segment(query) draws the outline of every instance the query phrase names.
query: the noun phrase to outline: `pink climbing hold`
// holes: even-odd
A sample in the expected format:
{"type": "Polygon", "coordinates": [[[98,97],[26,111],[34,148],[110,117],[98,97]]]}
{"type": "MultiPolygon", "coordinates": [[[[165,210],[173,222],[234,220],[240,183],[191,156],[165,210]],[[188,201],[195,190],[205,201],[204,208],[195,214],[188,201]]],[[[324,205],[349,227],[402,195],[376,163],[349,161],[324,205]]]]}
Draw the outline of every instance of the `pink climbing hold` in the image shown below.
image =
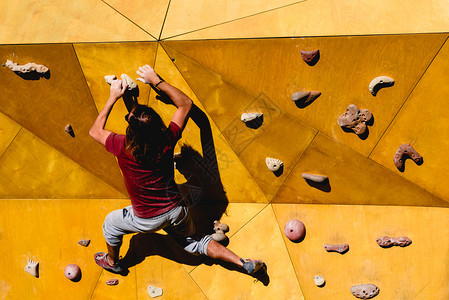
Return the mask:
{"type": "Polygon", "coordinates": [[[118,279],[110,279],[106,281],[106,284],[111,286],[114,285],[118,285],[119,281],[118,279]]]}
{"type": "Polygon", "coordinates": [[[81,271],[79,266],[75,264],[71,264],[67,265],[64,271],[66,278],[70,279],[72,281],[77,281],[79,278],[81,274],[81,271]]]}
{"type": "Polygon", "coordinates": [[[299,220],[295,219],[290,219],[286,224],[284,228],[284,232],[287,238],[288,238],[292,241],[296,242],[303,238],[305,234],[305,227],[303,223],[299,220]]]}

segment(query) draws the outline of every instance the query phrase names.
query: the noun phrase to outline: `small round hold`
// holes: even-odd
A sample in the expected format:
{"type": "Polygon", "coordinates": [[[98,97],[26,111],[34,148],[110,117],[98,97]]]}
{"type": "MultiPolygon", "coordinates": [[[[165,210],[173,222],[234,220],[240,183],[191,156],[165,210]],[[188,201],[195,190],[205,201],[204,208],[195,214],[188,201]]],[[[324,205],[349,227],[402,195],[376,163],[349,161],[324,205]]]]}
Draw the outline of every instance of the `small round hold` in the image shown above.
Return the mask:
{"type": "Polygon", "coordinates": [[[2,63],[2,67],[5,67],[5,65],[6,64],[2,63]]]}
{"type": "Polygon", "coordinates": [[[78,244],[84,247],[88,247],[90,243],[90,240],[81,240],[77,242],[79,243],[78,244]]]}
{"type": "Polygon", "coordinates": [[[174,63],[175,59],[175,58],[171,58],[171,59],[174,63]]]}
{"type": "Polygon", "coordinates": [[[106,284],[111,286],[116,285],[118,285],[119,281],[118,279],[110,279],[106,281],[106,284]]]}
{"type": "Polygon", "coordinates": [[[286,237],[295,242],[298,241],[304,237],[305,233],[305,226],[300,220],[294,219],[288,221],[285,225],[284,230],[286,237]]]}
{"type": "Polygon", "coordinates": [[[67,265],[64,271],[65,276],[70,280],[75,281],[80,277],[81,273],[80,267],[78,265],[74,264],[70,264],[68,265],[67,265]]]}
{"type": "Polygon", "coordinates": [[[323,276],[319,275],[315,275],[313,278],[316,285],[316,286],[321,287],[325,284],[325,278],[324,280],[323,276]]]}

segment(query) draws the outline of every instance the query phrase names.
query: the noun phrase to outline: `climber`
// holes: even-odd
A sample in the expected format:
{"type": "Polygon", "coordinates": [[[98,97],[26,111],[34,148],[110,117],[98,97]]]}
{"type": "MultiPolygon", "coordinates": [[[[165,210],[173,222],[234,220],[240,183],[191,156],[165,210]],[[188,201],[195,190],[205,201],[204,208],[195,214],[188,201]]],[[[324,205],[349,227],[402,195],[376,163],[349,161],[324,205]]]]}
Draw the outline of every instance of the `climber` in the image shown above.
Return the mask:
{"type": "Polygon", "coordinates": [[[137,74],[141,77],[137,80],[156,88],[167,94],[177,108],[167,129],[158,113],[148,106],[136,104],[125,118],[128,123],[125,135],[120,135],[104,129],[109,114],[116,101],[124,95],[128,85],[122,85],[122,80],[114,80],[111,85],[109,98],[105,106],[96,119],[89,132],[90,136],[96,141],[105,146],[107,150],[116,156],[131,200],[131,205],[108,214],[103,225],[103,231],[106,241],[107,253],[101,252],[95,254],[95,263],[107,270],[118,273],[122,272],[123,268],[119,259],[119,252],[124,234],[140,232],[154,232],[163,229],[179,244],[190,253],[203,254],[215,259],[220,259],[234,264],[242,268],[249,274],[253,274],[265,266],[261,260],[243,259],[217,242],[209,235],[196,233],[188,208],[183,205],[179,191],[174,179],[174,169],[173,158],[174,148],[182,133],[187,121],[192,104],[192,100],[182,92],[160,78],[150,66],[146,65],[139,68],[137,74]]]}

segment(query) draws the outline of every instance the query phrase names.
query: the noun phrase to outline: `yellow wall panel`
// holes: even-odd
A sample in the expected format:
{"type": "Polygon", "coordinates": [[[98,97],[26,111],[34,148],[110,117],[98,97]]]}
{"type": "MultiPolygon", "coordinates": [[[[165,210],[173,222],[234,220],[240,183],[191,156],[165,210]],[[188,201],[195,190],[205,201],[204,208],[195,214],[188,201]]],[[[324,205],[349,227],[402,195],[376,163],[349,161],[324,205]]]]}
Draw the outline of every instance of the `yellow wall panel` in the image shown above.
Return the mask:
{"type": "Polygon", "coordinates": [[[151,1],[151,5],[145,0],[138,0],[130,2],[125,0],[106,0],[105,2],[112,6],[112,7],[131,20],[136,24],[147,32],[151,34],[155,39],[159,39],[161,33],[162,27],[164,20],[170,1],[168,0],[163,0],[151,1]]]}
{"type": "Polygon", "coordinates": [[[207,299],[202,290],[189,275],[180,263],[185,262],[184,259],[198,261],[200,257],[189,254],[179,246],[168,236],[159,234],[151,234],[147,235],[141,234],[131,240],[131,247],[135,245],[137,253],[133,255],[137,258],[139,263],[136,267],[137,285],[137,291],[138,299],[149,299],[150,297],[147,291],[148,285],[155,287],[162,288],[163,292],[162,299],[183,299],[187,297],[194,299],[207,299]]]}
{"type": "Polygon", "coordinates": [[[0,46],[0,56],[5,60],[10,59],[17,63],[22,64],[33,62],[46,65],[49,69],[49,78],[40,78],[36,80],[24,79],[7,68],[0,68],[0,111],[47,143],[120,191],[127,193],[118,167],[113,156],[105,151],[104,147],[94,141],[87,133],[97,116],[97,112],[74,51],[72,45],[36,45],[34,46],[0,46]],[[71,124],[75,134],[75,139],[63,130],[67,124],[71,124]]]}
{"type": "MultiPolygon", "coordinates": [[[[203,155],[205,162],[211,164],[209,167],[213,168],[212,157],[207,153],[215,153],[222,183],[226,192],[226,196],[229,202],[265,203],[268,202],[264,195],[248,171],[242,163],[222,134],[217,126],[208,114],[194,93],[168,56],[160,46],[156,61],[156,70],[160,76],[168,82],[181,90],[190,97],[198,108],[190,117],[179,144],[185,143],[190,145],[196,150],[203,155]]],[[[149,103],[162,117],[166,125],[168,125],[176,109],[174,106],[165,104],[155,98],[156,94],[152,92],[149,103]]],[[[186,180],[177,172],[177,183],[181,183],[186,180]]],[[[179,147],[175,152],[180,152],[179,147]]]]}
{"type": "Polygon", "coordinates": [[[449,150],[449,140],[445,137],[449,136],[449,117],[446,113],[449,108],[448,98],[449,94],[449,88],[446,83],[449,78],[447,71],[449,64],[449,45],[446,43],[428,69],[384,136],[374,150],[370,158],[374,160],[407,179],[449,202],[449,185],[443,184],[449,176],[449,166],[446,154],[449,150]],[[405,162],[405,172],[400,173],[393,163],[394,156],[400,145],[409,142],[423,157],[424,161],[423,165],[419,166],[409,159],[405,162]]]}
{"type": "MultiPolygon", "coordinates": [[[[96,106],[99,112],[103,109],[110,95],[110,85],[106,83],[104,76],[109,75],[114,75],[120,79],[121,74],[127,74],[138,84],[139,94],[138,99],[141,104],[147,104],[150,87],[141,83],[136,80],[138,76],[136,73],[139,67],[148,64],[154,67],[154,61],[156,54],[157,42],[150,42],[148,43],[135,43],[79,44],[74,45],[75,51],[79,61],[96,106]]],[[[128,113],[122,99],[119,99],[114,106],[109,117],[105,128],[117,133],[124,134],[127,126],[124,116],[128,113]]]]}
{"type": "Polygon", "coordinates": [[[41,198],[45,199],[64,198],[125,198],[125,196],[93,175],[85,169],[60,153],[24,129],[23,128],[0,158],[0,175],[4,180],[0,181],[0,198],[41,198]]]}
{"type": "Polygon", "coordinates": [[[448,208],[371,206],[272,204],[282,232],[287,221],[291,219],[300,219],[306,226],[306,236],[301,243],[293,243],[284,236],[284,240],[306,299],[355,299],[349,291],[352,285],[371,283],[379,287],[381,293],[374,299],[445,299],[449,297],[448,278],[448,255],[449,251],[448,234],[448,208]],[[412,244],[406,247],[381,248],[376,242],[376,237],[387,236],[393,237],[406,236],[412,240],[412,244]],[[322,244],[342,244],[349,243],[349,250],[346,254],[327,253],[322,244]],[[320,289],[314,285],[313,276],[321,274],[326,279],[326,285],[320,289]]]}
{"type": "Polygon", "coordinates": [[[0,262],[3,271],[0,275],[0,294],[6,299],[88,299],[92,293],[102,270],[94,263],[94,253],[104,250],[105,246],[101,228],[105,217],[109,211],[125,206],[130,201],[122,200],[89,200],[79,199],[75,201],[71,200],[0,200],[0,209],[3,213],[0,219],[0,262]],[[83,278],[78,282],[72,282],[64,277],[64,269],[70,262],[80,266],[83,278]],[[39,261],[39,278],[35,278],[23,270],[28,259],[39,261]],[[89,247],[82,247],[76,243],[82,239],[91,239],[89,247]]]}
{"type": "Polygon", "coordinates": [[[286,181],[273,202],[280,203],[341,204],[401,205],[426,206],[449,206],[449,203],[435,196],[386,168],[322,134],[318,134],[304,154],[286,181]],[[302,173],[307,173],[325,175],[329,177],[329,186],[323,185],[320,189],[310,186],[302,177],[302,173]]]}
{"type": "Polygon", "coordinates": [[[6,116],[2,114],[0,114],[0,156],[1,156],[10,144],[21,128],[18,124],[13,121],[6,116]]]}
{"type": "MultiPolygon", "coordinates": [[[[425,2],[417,0],[408,1],[406,6],[401,0],[382,0],[374,2],[367,0],[346,2],[342,3],[331,0],[316,0],[312,1],[299,1],[292,5],[250,16],[227,23],[188,33],[171,38],[184,40],[199,39],[273,37],[310,36],[366,35],[377,34],[419,33],[442,32],[447,32],[449,28],[449,21],[446,17],[448,12],[447,2],[443,0],[434,0],[425,2]]],[[[164,32],[165,39],[172,37],[164,32]]]]}
{"type": "Polygon", "coordinates": [[[304,121],[308,124],[356,150],[364,155],[368,156],[414,86],[446,39],[448,35],[415,35],[413,36],[390,36],[290,39],[205,41],[165,42],[166,48],[171,47],[187,56],[253,95],[264,93],[282,109],[304,121]],[[369,134],[366,140],[359,138],[356,134],[344,132],[337,123],[338,116],[345,112],[348,104],[355,104],[361,109],[369,109],[374,115],[374,124],[369,127],[369,134]],[[290,98],[293,93],[302,90],[322,91],[322,95],[307,107],[299,109],[290,98]],[[390,76],[396,81],[394,86],[380,90],[374,98],[367,88],[372,79],[382,75],[390,76]],[[320,49],[320,58],[317,64],[311,67],[302,60],[300,50],[313,50],[320,49]]]}
{"type": "Polygon", "coordinates": [[[124,41],[133,41],[154,40],[153,38],[102,1],[90,0],[84,0],[68,2],[59,0],[46,0],[42,1],[26,0],[18,2],[11,0],[5,0],[0,2],[0,20],[2,18],[0,44],[48,43],[79,42],[124,41]]]}
{"type": "Polygon", "coordinates": [[[291,0],[264,0],[255,2],[247,1],[235,1],[219,0],[212,2],[205,0],[197,1],[194,6],[189,0],[172,0],[170,5],[161,37],[165,38],[177,35],[222,23],[230,21],[269,10],[275,9],[296,2],[291,0]]]}
{"type": "Polygon", "coordinates": [[[234,150],[245,165],[269,200],[271,199],[290,172],[316,133],[316,130],[308,126],[294,117],[284,112],[269,98],[262,93],[254,97],[237,88],[214,73],[208,70],[167,46],[168,54],[174,59],[176,64],[206,109],[234,150]],[[262,126],[257,129],[248,128],[240,119],[242,112],[260,112],[264,113],[262,126]],[[267,169],[265,157],[277,158],[284,162],[284,170],[282,176],[277,176],[267,169]]]}
{"type": "Polygon", "coordinates": [[[201,265],[191,272],[192,277],[207,296],[210,299],[304,299],[302,292],[297,280],[291,261],[284,243],[271,205],[268,205],[265,209],[233,236],[230,240],[229,248],[242,258],[262,259],[267,265],[267,272],[269,279],[269,284],[264,286],[264,281],[257,281],[246,273],[229,270],[220,265],[213,265],[211,266],[201,265]]]}

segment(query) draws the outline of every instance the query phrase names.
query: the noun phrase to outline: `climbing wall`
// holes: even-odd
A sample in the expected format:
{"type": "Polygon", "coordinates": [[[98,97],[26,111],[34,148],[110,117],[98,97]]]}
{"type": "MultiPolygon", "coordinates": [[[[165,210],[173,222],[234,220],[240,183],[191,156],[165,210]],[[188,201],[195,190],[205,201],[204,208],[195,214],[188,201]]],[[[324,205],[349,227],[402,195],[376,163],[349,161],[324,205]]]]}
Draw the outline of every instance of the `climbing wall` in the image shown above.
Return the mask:
{"type": "MultiPolygon", "coordinates": [[[[0,299],[150,299],[148,285],[163,289],[162,299],[357,299],[350,293],[353,285],[374,284],[381,290],[375,299],[449,299],[449,186],[444,182],[449,176],[449,114],[449,71],[449,6],[445,0],[419,1],[349,1],[312,0],[214,1],[160,0],[156,1],[90,0],[67,2],[55,0],[0,1],[0,145],[0,299]],[[148,63],[168,82],[184,91],[195,103],[176,153],[184,143],[196,151],[193,174],[175,171],[176,182],[193,195],[192,215],[199,229],[211,233],[214,218],[229,225],[227,247],[241,256],[264,259],[268,274],[247,275],[229,265],[187,254],[164,233],[126,235],[121,252],[130,269],[127,274],[116,275],[103,270],[94,263],[93,254],[106,249],[101,227],[107,213],[130,204],[116,159],[87,135],[90,127],[109,97],[109,87],[103,76],[127,74],[136,79],[136,70],[148,63]],[[342,128],[337,121],[350,104],[373,113],[363,136],[342,128]],[[291,242],[284,234],[284,225],[291,219],[301,220],[307,229],[301,242],[291,242]],[[50,68],[46,74],[12,72],[5,64],[8,59],[21,65],[32,61],[50,68]],[[424,158],[417,163],[402,156],[404,167],[398,169],[393,160],[401,144],[409,144],[424,158]],[[380,236],[409,237],[413,242],[405,247],[381,248],[375,241],[380,236]],[[291,100],[293,92],[316,91],[322,94],[309,104],[291,100]],[[253,129],[240,120],[242,113],[263,113],[263,122],[253,129]],[[81,267],[81,279],[72,282],[63,276],[66,265],[74,263],[81,267]],[[395,84],[381,85],[374,95],[368,90],[372,79],[388,75],[395,84]],[[325,251],[323,244],[349,244],[349,250],[343,254],[325,251]],[[267,156],[284,162],[280,172],[271,172],[266,165],[267,156]],[[300,52],[320,50],[314,65],[305,63],[300,52]],[[28,260],[39,262],[37,278],[24,270],[28,260]],[[323,183],[303,179],[303,173],[328,176],[323,183]],[[327,282],[319,288],[314,282],[314,275],[322,275],[327,282]],[[120,281],[116,286],[105,285],[113,277],[120,281]],[[78,244],[78,240],[91,240],[87,248],[78,244]],[[72,136],[64,130],[69,123],[73,129],[72,136]]],[[[176,108],[159,101],[149,86],[138,82],[137,101],[152,106],[168,125],[176,108]]],[[[112,110],[105,128],[124,134],[126,107],[120,99],[112,110]]]]}

